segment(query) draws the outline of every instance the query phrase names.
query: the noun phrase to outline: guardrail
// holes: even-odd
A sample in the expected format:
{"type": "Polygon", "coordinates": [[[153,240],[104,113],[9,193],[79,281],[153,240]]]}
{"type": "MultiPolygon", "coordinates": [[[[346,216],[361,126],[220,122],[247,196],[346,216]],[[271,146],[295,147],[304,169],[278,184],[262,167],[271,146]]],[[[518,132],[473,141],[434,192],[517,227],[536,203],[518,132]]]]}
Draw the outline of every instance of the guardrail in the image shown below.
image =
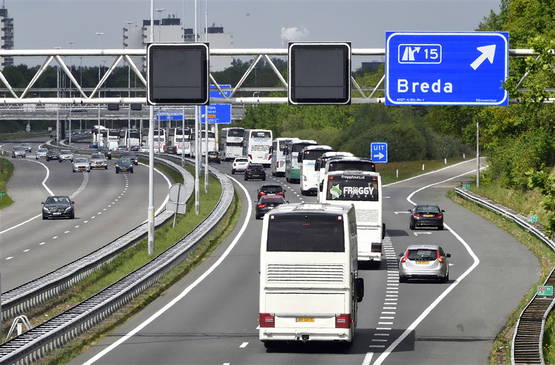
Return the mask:
{"type": "MultiPolygon", "coordinates": [[[[536,293],[521,313],[517,322],[511,347],[511,361],[512,365],[521,364],[544,364],[543,351],[542,346],[545,321],[555,304],[555,298],[540,297],[536,293]]],[[[549,247],[555,251],[555,242],[536,227],[528,222],[517,214],[508,211],[499,205],[479,197],[460,188],[456,188],[455,192],[460,196],[495,212],[511,220],[534,235],[549,247]]],[[[548,276],[544,285],[555,285],[555,267],[548,276]]]]}
{"type": "Polygon", "coordinates": [[[182,240],[162,253],[153,260],[97,294],[59,315],[0,346],[0,364],[27,364],[37,360],[48,352],[61,347],[66,343],[100,322],[129,302],[153,284],[166,272],[183,260],[203,237],[207,235],[223,217],[231,205],[234,193],[233,186],[229,178],[211,167],[210,172],[218,178],[222,186],[222,193],[216,207],[209,216],[182,240]]]}
{"type": "MultiPolygon", "coordinates": [[[[13,318],[54,297],[100,268],[104,264],[109,263],[114,257],[146,236],[148,227],[146,222],[89,254],[36,279],[3,293],[1,297],[1,314],[3,319],[13,318]]],[[[187,200],[191,197],[193,189],[192,176],[182,167],[170,161],[159,159],[163,163],[181,173],[184,178],[187,200]]],[[[172,217],[173,213],[164,210],[155,217],[155,225],[159,226],[172,217]]]]}

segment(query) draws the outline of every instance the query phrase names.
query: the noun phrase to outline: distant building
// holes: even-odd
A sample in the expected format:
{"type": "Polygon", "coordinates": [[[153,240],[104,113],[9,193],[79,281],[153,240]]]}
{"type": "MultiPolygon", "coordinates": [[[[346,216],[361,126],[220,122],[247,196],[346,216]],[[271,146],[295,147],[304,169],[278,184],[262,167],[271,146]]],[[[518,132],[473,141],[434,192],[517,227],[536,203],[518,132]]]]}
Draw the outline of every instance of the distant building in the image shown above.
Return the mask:
{"type": "MultiPolygon", "coordinates": [[[[14,45],[14,25],[13,18],[8,17],[8,10],[3,6],[0,10],[0,44],[2,49],[13,49],[14,45]]],[[[14,63],[14,57],[3,57],[0,59],[2,68],[6,66],[12,66],[14,63]]]]}
{"type": "MultiPolygon", "coordinates": [[[[155,20],[153,32],[155,42],[167,42],[171,43],[190,42],[194,42],[194,32],[192,28],[184,28],[181,23],[181,19],[173,16],[159,20],[155,20]]],[[[123,28],[123,44],[124,48],[138,49],[145,48],[150,41],[150,20],[143,20],[142,25],[134,25],[123,28]]],[[[211,48],[232,48],[233,44],[233,35],[224,33],[223,27],[217,27],[214,25],[208,28],[208,40],[211,48]]],[[[221,57],[212,57],[210,61],[211,71],[220,71],[231,65],[232,57],[221,57]]],[[[141,67],[144,72],[146,69],[146,57],[134,57],[133,60],[137,66],[141,67]]],[[[204,41],[204,34],[198,34],[198,41],[204,41]]]]}

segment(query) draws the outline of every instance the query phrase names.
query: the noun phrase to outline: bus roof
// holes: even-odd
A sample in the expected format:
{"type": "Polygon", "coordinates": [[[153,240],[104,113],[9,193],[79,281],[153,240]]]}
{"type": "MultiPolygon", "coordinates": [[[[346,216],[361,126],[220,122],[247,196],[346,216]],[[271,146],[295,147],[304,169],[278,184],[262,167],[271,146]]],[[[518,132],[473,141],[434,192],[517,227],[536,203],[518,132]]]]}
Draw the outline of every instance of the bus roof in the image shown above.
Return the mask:
{"type": "Polygon", "coordinates": [[[317,145],[317,142],[313,140],[304,140],[298,139],[294,141],[293,140],[291,144],[310,144],[317,145]]]}
{"type": "Polygon", "coordinates": [[[330,150],[330,152],[333,148],[331,146],[325,145],[309,145],[304,148],[305,151],[314,150],[330,150]]]}
{"type": "Polygon", "coordinates": [[[277,214],[302,213],[310,213],[333,214],[347,214],[352,207],[353,206],[340,205],[323,203],[296,203],[294,204],[284,204],[280,205],[272,210],[271,213],[272,215],[277,214]]]}
{"type": "Polygon", "coordinates": [[[345,175],[349,175],[353,176],[354,175],[375,176],[379,177],[381,175],[377,172],[368,171],[350,170],[339,170],[335,171],[329,172],[325,175],[330,176],[345,175]]]}
{"type": "Polygon", "coordinates": [[[336,157],[354,157],[354,155],[353,154],[349,152],[339,151],[328,151],[330,152],[326,152],[319,158],[324,159],[326,159],[336,157]]]}

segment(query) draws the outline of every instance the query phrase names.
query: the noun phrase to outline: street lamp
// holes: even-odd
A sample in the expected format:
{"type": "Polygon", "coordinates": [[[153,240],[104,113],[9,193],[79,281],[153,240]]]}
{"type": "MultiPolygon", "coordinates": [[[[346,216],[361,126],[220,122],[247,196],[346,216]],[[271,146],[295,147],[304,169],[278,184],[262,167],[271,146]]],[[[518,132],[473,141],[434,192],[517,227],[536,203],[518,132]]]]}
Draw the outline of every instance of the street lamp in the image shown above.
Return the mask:
{"type": "Polygon", "coordinates": [[[158,13],[159,20],[160,18],[158,25],[158,39],[159,43],[161,41],[160,36],[161,19],[162,19],[160,14],[167,9],[163,8],[158,8],[154,10],[158,13]]]}
{"type": "MultiPolygon", "coordinates": [[[[101,36],[105,35],[104,34],[104,32],[97,32],[95,33],[98,37],[99,41],[99,50],[101,47],[101,36]]],[[[101,117],[100,102],[98,105],[98,124],[100,127],[101,123],[101,117]]],[[[98,83],[100,83],[100,77],[101,79],[100,72],[100,63],[99,61],[98,70],[98,83]]],[[[98,90],[98,96],[100,99],[100,90],[98,90]]]]}
{"type": "MultiPolygon", "coordinates": [[[[131,97],[130,86],[130,77],[131,75],[130,70],[130,66],[128,63],[128,95],[129,99],[131,97]]],[[[131,106],[129,103],[128,116],[128,132],[126,133],[129,133],[130,126],[131,112],[131,106]]],[[[135,23],[130,21],[126,21],[127,27],[127,32],[129,36],[129,33],[130,25],[135,23]]],[[[126,146],[129,147],[131,146],[126,146]]]]}

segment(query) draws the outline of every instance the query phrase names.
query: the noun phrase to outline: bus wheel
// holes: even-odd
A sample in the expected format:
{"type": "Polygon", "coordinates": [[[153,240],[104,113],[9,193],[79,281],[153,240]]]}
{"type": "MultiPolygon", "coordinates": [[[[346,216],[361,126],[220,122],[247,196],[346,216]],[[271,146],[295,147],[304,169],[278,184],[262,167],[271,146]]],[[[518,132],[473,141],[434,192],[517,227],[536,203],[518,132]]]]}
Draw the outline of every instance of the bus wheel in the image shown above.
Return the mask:
{"type": "Polygon", "coordinates": [[[269,352],[270,352],[276,348],[276,341],[263,341],[264,346],[268,353],[269,352]]]}

